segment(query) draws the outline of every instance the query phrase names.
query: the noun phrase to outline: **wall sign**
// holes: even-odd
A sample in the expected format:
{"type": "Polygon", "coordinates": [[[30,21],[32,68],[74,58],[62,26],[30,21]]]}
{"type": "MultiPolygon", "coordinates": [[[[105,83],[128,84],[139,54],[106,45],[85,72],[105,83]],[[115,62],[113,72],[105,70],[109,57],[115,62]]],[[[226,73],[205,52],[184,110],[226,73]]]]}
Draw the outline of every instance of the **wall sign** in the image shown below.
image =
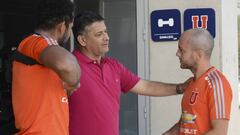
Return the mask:
{"type": "Polygon", "coordinates": [[[214,9],[210,8],[201,8],[197,9],[189,9],[185,10],[184,15],[184,31],[189,30],[187,29],[198,28],[202,28],[206,29],[210,32],[213,37],[215,37],[216,30],[215,29],[215,13],[214,9]]]}
{"type": "Polygon", "coordinates": [[[176,9],[170,9],[168,10],[157,10],[152,12],[151,15],[151,36],[153,41],[175,41],[179,39],[181,32],[181,24],[180,15],[180,11],[176,9]]]}

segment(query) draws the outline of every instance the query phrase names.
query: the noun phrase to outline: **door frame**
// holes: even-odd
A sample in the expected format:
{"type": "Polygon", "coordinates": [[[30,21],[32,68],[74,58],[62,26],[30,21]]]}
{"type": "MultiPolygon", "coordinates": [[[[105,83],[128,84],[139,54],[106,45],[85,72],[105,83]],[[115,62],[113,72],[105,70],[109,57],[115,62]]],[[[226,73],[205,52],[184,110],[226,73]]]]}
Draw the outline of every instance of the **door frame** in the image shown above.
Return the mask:
{"type": "MultiPolygon", "coordinates": [[[[148,0],[136,0],[136,10],[137,37],[137,74],[143,79],[147,79],[147,81],[150,77],[150,66],[149,61],[150,63],[149,56],[149,44],[148,37],[149,33],[148,22],[148,10],[149,12],[148,5],[148,0]]],[[[150,135],[150,99],[148,96],[144,96],[138,95],[138,135],[150,135]]],[[[105,5],[101,5],[103,6],[98,6],[100,7],[99,12],[103,14],[101,15],[104,16],[104,11],[100,8],[105,5]]],[[[101,2],[98,3],[101,4],[101,2]]]]}
{"type": "MultiPolygon", "coordinates": [[[[137,20],[137,60],[138,58],[137,63],[138,63],[137,67],[138,75],[143,79],[147,79],[147,81],[150,77],[149,49],[149,45],[148,36],[149,35],[148,14],[149,8],[148,10],[149,5],[148,0],[136,0],[137,20]]],[[[138,125],[138,129],[139,135],[150,135],[150,98],[146,96],[143,96],[139,95],[138,98],[138,121],[139,119],[138,125]]]]}

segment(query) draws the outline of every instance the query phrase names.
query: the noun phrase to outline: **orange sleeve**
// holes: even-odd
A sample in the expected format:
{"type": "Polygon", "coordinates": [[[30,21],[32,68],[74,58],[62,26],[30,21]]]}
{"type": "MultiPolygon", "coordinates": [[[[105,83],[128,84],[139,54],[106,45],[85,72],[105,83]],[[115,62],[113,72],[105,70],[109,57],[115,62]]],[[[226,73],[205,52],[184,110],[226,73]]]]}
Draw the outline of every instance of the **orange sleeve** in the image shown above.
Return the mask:
{"type": "Polygon", "coordinates": [[[31,36],[30,36],[20,43],[20,45],[18,49],[21,52],[27,56],[28,56],[34,59],[40,63],[41,64],[43,63],[40,60],[40,55],[43,50],[47,47],[49,46],[46,40],[43,38],[39,36],[35,36],[33,35],[31,36]]]}
{"type": "Polygon", "coordinates": [[[229,83],[226,79],[222,74],[217,75],[218,73],[216,74],[216,78],[212,80],[211,84],[213,84],[207,89],[209,89],[209,93],[208,96],[209,102],[210,118],[212,120],[222,119],[226,119],[229,120],[230,118],[231,107],[232,97],[232,91],[229,83]]]}

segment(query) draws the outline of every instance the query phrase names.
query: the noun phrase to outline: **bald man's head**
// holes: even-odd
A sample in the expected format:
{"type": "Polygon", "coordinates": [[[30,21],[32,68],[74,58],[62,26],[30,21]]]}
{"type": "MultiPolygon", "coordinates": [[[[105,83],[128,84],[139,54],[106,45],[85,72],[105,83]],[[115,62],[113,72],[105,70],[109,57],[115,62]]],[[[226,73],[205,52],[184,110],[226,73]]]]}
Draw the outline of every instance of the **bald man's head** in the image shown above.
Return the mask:
{"type": "Polygon", "coordinates": [[[184,36],[185,34],[189,36],[188,39],[189,44],[190,44],[192,49],[197,50],[203,50],[205,54],[206,57],[210,59],[212,52],[214,44],[214,40],[210,33],[206,30],[201,28],[197,28],[195,29],[191,29],[184,32],[184,36]]]}

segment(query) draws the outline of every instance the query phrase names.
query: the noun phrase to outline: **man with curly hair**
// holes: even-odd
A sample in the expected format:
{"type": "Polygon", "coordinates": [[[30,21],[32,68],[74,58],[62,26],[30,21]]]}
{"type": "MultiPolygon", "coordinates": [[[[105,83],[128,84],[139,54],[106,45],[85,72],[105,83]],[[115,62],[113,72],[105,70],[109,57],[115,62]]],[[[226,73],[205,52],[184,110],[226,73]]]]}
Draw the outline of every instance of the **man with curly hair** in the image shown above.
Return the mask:
{"type": "Polygon", "coordinates": [[[80,73],[80,68],[74,56],[61,46],[69,39],[73,22],[73,3],[68,0],[42,0],[39,5],[37,16],[37,24],[35,28],[35,33],[25,38],[20,44],[17,50],[17,52],[26,58],[32,60],[36,64],[27,64],[17,59],[13,63],[13,73],[12,90],[13,106],[16,126],[19,130],[18,135],[68,135],[69,133],[68,128],[69,120],[67,92],[71,92],[79,87],[80,73]]]}

